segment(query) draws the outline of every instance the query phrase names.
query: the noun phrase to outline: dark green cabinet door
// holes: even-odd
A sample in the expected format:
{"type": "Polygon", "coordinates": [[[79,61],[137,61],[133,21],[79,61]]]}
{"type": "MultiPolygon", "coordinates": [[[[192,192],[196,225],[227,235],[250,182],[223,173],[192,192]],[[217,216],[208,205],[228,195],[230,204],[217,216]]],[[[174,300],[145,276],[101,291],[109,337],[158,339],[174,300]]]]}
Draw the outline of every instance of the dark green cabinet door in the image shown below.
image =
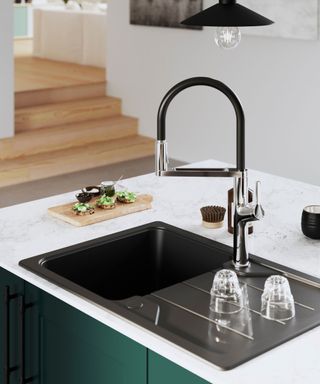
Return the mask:
{"type": "Polygon", "coordinates": [[[42,293],[40,303],[40,384],[147,384],[147,350],[133,341],[66,304],[45,293],[42,293]]]}
{"type": "Polygon", "coordinates": [[[26,282],[25,284],[23,300],[25,308],[24,319],[24,344],[23,348],[24,364],[24,370],[23,374],[25,381],[34,384],[40,384],[40,379],[39,375],[40,369],[39,363],[41,358],[39,344],[40,346],[40,330],[39,311],[39,307],[41,292],[38,288],[26,282]]]}
{"type": "Polygon", "coordinates": [[[24,282],[14,275],[0,268],[0,339],[0,384],[18,384],[19,382],[19,333],[19,308],[18,304],[19,298],[24,294],[24,282]],[[7,369],[13,369],[10,374],[6,374],[7,369]]]}
{"type": "Polygon", "coordinates": [[[148,369],[148,384],[162,384],[166,383],[171,384],[209,384],[208,382],[202,379],[179,366],[173,363],[159,355],[149,350],[148,355],[148,360],[149,364],[148,369]]]}
{"type": "Polygon", "coordinates": [[[24,370],[24,379],[32,378],[32,384],[160,384],[166,383],[183,384],[209,384],[208,382],[153,352],[68,305],[22,280],[14,275],[0,268],[0,332],[0,384],[19,384],[19,377],[24,370]],[[5,357],[8,350],[8,367],[15,368],[6,382],[5,357]],[[23,301],[25,309],[22,323],[19,307],[23,301]],[[23,324],[24,339],[21,344],[21,324],[23,324]],[[8,318],[4,315],[8,308],[8,318]],[[20,363],[23,355],[23,364],[20,363]]]}

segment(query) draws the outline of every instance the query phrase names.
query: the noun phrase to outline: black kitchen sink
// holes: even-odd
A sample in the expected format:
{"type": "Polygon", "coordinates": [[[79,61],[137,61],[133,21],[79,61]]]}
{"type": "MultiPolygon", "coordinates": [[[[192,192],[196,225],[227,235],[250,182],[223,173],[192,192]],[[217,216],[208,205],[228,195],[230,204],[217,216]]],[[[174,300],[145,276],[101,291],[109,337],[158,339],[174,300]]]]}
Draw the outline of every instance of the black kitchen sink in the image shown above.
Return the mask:
{"type": "Polygon", "coordinates": [[[231,369],[315,327],[320,325],[320,280],[302,273],[252,255],[249,271],[241,271],[239,279],[247,294],[245,307],[236,315],[224,315],[213,312],[210,306],[210,291],[215,273],[222,268],[232,268],[231,261],[233,249],[227,246],[161,222],[155,222],[42,255],[22,260],[20,265],[55,284],[111,311],[204,359],[222,369],[231,369]],[[288,278],[295,301],[296,315],[294,319],[287,321],[270,321],[260,315],[261,296],[266,278],[272,274],[281,274],[288,278]]]}
{"type": "Polygon", "coordinates": [[[43,256],[38,261],[42,268],[50,271],[98,295],[110,300],[120,300],[135,296],[144,296],[153,292],[167,287],[220,267],[231,258],[231,253],[220,247],[212,247],[210,240],[199,242],[198,236],[161,223],[154,223],[138,228],[88,242],[43,256]]]}

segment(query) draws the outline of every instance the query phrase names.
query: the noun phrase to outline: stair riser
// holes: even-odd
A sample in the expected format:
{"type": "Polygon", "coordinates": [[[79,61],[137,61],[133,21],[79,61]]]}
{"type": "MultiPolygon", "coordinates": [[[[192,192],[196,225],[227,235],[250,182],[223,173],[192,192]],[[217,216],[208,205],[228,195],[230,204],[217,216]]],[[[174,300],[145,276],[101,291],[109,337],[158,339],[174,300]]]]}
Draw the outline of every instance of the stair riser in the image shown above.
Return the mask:
{"type": "Polygon", "coordinates": [[[53,104],[45,106],[17,109],[15,116],[15,122],[16,132],[20,132],[56,126],[64,124],[83,122],[117,116],[121,114],[121,99],[106,98],[97,100],[96,99],[72,102],[67,102],[64,104],[53,104]]]}
{"type": "Polygon", "coordinates": [[[76,157],[73,159],[69,157],[62,167],[61,162],[50,161],[46,161],[42,163],[38,163],[31,167],[25,167],[8,171],[0,171],[0,187],[2,187],[43,179],[45,174],[48,177],[66,174],[83,170],[84,169],[90,169],[106,165],[110,165],[127,160],[132,160],[152,155],[154,152],[154,142],[148,142],[140,144],[134,145],[130,147],[116,148],[105,153],[97,154],[94,157],[85,159],[85,164],[76,157]]]}
{"type": "Polygon", "coordinates": [[[106,92],[106,85],[105,81],[100,83],[95,83],[82,85],[48,89],[19,92],[15,92],[15,107],[16,109],[48,104],[53,103],[57,103],[67,101],[78,100],[105,96],[106,92]]]}
{"type": "Polygon", "coordinates": [[[14,138],[5,139],[0,141],[0,160],[11,159],[18,157],[31,155],[53,151],[88,145],[92,143],[118,139],[134,135],[138,133],[138,120],[131,118],[116,119],[112,118],[97,124],[93,122],[80,123],[76,126],[72,125],[68,126],[46,128],[39,130],[34,130],[30,132],[19,133],[14,138]]]}

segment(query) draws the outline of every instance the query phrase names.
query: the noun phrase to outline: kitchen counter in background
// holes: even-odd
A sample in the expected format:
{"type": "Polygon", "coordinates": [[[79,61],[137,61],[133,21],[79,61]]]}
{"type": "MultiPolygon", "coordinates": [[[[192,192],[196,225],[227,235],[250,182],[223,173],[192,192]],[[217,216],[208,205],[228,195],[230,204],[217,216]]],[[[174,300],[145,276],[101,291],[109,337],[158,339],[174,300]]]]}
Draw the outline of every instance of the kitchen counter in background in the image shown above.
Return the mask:
{"type": "MultiPolygon", "coordinates": [[[[280,383],[285,384],[303,383],[316,384],[320,378],[319,352],[320,340],[320,331],[319,327],[230,371],[219,371],[207,362],[190,353],[99,306],[44,280],[19,266],[18,262],[22,259],[58,249],[153,221],[163,221],[167,223],[232,246],[232,236],[224,229],[215,231],[206,229],[201,226],[200,207],[209,204],[227,205],[227,190],[233,186],[233,179],[197,178],[158,178],[152,174],[126,180],[122,183],[131,190],[143,193],[151,193],[154,197],[153,209],[83,228],[77,228],[52,218],[47,213],[47,208],[74,200],[74,193],[69,193],[6,208],[0,209],[0,237],[1,245],[0,266],[136,341],[214,384],[254,383],[258,380],[260,384],[280,383]]],[[[249,249],[251,253],[320,278],[320,242],[305,238],[300,229],[300,220],[303,206],[320,203],[320,187],[249,170],[249,183],[252,187],[257,179],[262,181],[262,201],[266,214],[265,220],[255,224],[255,232],[249,239],[249,249]]],[[[192,165],[198,167],[225,167],[226,164],[211,160],[192,165]]]]}
{"type": "Polygon", "coordinates": [[[33,12],[34,24],[34,34],[33,38],[34,50],[33,55],[37,57],[52,60],[79,64],[104,68],[106,67],[106,55],[107,17],[105,12],[84,10],[74,10],[49,8],[34,8],[33,12]],[[59,27],[57,31],[57,24],[59,27]]]}

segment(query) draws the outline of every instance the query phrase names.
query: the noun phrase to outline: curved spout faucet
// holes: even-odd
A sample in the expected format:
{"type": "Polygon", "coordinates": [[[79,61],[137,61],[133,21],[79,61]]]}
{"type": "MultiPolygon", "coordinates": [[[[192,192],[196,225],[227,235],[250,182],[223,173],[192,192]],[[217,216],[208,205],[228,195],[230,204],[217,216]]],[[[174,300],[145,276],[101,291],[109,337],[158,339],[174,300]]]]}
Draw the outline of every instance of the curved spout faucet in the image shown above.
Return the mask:
{"type": "Polygon", "coordinates": [[[233,91],[222,82],[206,77],[196,77],[182,81],[170,89],[161,102],[158,113],[157,124],[156,165],[156,176],[162,176],[213,177],[234,177],[235,181],[234,222],[234,246],[233,263],[236,268],[244,268],[249,266],[249,257],[246,245],[246,241],[248,230],[247,223],[262,219],[265,215],[258,196],[260,193],[260,183],[257,183],[257,198],[256,205],[248,204],[248,194],[247,171],[245,165],[245,118],[242,106],[239,100],[233,91]],[[218,90],[224,94],[229,99],[233,106],[235,111],[237,123],[236,142],[236,154],[237,164],[236,168],[176,168],[169,171],[168,146],[166,139],[166,117],[168,108],[175,97],[183,91],[194,86],[207,86],[218,90]]]}

